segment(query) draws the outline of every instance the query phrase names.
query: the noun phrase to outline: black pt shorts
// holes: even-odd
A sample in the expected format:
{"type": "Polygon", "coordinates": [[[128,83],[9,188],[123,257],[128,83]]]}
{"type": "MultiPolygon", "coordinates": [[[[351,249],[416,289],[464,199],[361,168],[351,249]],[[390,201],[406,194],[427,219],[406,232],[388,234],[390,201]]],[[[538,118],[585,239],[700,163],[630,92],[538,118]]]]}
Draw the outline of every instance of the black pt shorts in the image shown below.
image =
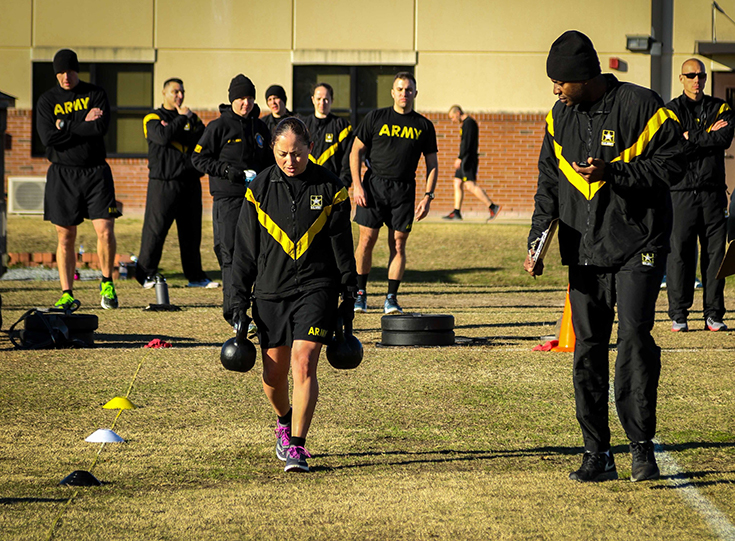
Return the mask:
{"type": "Polygon", "coordinates": [[[461,179],[463,181],[477,181],[478,162],[472,163],[463,163],[460,168],[455,170],[455,178],[461,179]]]}
{"type": "Polygon", "coordinates": [[[384,225],[393,230],[401,232],[410,232],[413,223],[415,211],[415,200],[416,184],[385,179],[371,175],[367,175],[363,183],[367,200],[367,207],[357,206],[354,219],[357,224],[374,229],[378,229],[384,225]]]}
{"type": "Polygon", "coordinates": [[[252,312],[254,321],[257,325],[261,348],[266,349],[284,346],[291,346],[294,340],[302,340],[316,342],[324,344],[328,343],[336,326],[339,292],[335,289],[320,289],[277,300],[254,299],[252,312]]]}
{"type": "Polygon", "coordinates": [[[88,168],[51,164],[48,170],[44,199],[44,220],[60,226],[75,226],[80,224],[86,219],[97,219],[116,218],[122,215],[117,208],[113,178],[108,164],[88,168]]]}

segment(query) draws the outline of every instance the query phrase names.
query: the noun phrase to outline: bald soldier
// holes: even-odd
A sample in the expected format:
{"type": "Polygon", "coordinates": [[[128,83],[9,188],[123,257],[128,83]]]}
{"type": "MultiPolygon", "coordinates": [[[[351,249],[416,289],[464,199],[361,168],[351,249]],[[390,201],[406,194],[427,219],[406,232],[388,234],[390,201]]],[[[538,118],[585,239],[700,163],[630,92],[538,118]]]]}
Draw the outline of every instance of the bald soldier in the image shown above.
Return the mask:
{"type": "Polygon", "coordinates": [[[673,332],[687,331],[689,310],[693,303],[698,241],[701,247],[700,256],[703,287],[703,311],[704,327],[711,331],[725,331],[728,327],[722,322],[725,313],[724,296],[725,281],[715,279],[725,253],[727,229],[727,191],[724,158],[725,151],[731,144],[735,127],[733,112],[725,101],[704,94],[707,75],[704,64],[699,59],[690,59],[683,63],[679,79],[683,86],[683,94],[666,105],[674,112],[682,125],[684,150],[687,158],[687,170],[683,181],[671,187],[673,210],[673,228],[671,238],[671,250],[667,264],[667,291],[673,332]]]}

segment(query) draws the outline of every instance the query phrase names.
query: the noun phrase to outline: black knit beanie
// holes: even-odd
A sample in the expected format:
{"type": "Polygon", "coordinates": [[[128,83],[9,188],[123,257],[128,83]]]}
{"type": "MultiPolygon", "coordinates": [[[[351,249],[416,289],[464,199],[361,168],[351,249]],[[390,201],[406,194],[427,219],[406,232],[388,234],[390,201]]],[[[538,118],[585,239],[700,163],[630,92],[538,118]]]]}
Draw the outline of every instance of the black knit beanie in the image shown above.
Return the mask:
{"type": "Polygon", "coordinates": [[[285,105],[287,101],[286,93],[283,87],[279,85],[271,85],[266,92],[266,101],[271,96],[275,96],[281,99],[285,105]]]}
{"type": "Polygon", "coordinates": [[[61,49],[54,55],[53,64],[54,72],[59,73],[67,71],[71,71],[80,72],[79,64],[77,56],[75,52],[69,49],[61,49]]]}
{"type": "Polygon", "coordinates": [[[547,60],[547,74],[550,79],[562,82],[576,82],[589,80],[601,74],[601,70],[598,56],[590,39],[583,33],[573,30],[563,33],[552,45],[547,60]]]}
{"type": "Polygon", "coordinates": [[[236,99],[248,96],[255,98],[256,92],[255,86],[250,79],[242,74],[237,74],[231,81],[229,88],[229,99],[231,103],[236,99]]]}

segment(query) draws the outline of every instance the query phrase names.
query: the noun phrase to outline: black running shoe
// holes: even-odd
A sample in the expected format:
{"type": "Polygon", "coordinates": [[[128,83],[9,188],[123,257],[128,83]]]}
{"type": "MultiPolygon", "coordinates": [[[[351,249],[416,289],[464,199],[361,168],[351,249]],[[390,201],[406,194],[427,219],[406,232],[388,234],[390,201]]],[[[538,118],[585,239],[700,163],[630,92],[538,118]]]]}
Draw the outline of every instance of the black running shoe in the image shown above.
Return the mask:
{"type": "Polygon", "coordinates": [[[654,453],[654,445],[652,441],[644,442],[631,442],[629,447],[632,457],[632,464],[631,481],[655,480],[660,477],[660,471],[654,453]]]}
{"type": "Polygon", "coordinates": [[[462,220],[462,216],[460,211],[454,210],[447,215],[442,218],[445,220],[462,220]]]}
{"type": "Polygon", "coordinates": [[[570,473],[569,479],[581,482],[594,482],[617,479],[618,475],[612,453],[595,453],[585,452],[583,458],[582,466],[577,470],[570,473]]]}

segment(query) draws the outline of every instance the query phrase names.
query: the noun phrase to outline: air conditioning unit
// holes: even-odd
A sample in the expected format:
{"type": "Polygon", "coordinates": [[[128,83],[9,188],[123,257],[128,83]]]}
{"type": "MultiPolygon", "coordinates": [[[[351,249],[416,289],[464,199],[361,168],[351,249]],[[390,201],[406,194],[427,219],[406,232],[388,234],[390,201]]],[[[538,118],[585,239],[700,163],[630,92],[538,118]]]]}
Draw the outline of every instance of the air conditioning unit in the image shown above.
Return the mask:
{"type": "Polygon", "coordinates": [[[43,214],[44,202],[44,194],[46,181],[46,177],[8,177],[8,214],[43,214]]]}

